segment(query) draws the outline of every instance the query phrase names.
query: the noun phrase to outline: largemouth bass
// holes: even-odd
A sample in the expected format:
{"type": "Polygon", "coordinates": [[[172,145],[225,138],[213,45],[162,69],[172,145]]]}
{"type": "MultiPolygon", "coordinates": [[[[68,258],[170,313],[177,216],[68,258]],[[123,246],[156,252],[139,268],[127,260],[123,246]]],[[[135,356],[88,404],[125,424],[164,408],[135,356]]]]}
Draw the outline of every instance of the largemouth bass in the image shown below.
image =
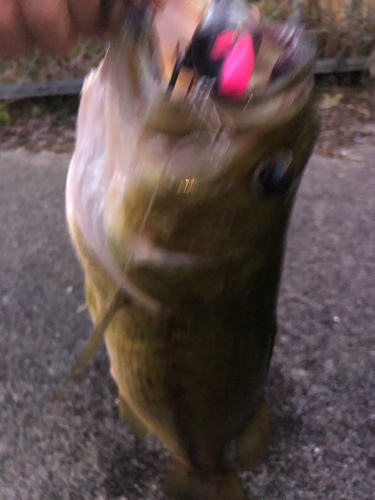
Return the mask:
{"type": "Polygon", "coordinates": [[[104,62],[85,80],[78,119],[76,147],[68,175],[66,203],[69,230],[85,274],[87,303],[94,325],[102,325],[113,377],[118,387],[121,415],[138,436],[156,434],[174,456],[163,490],[171,500],[240,500],[246,498],[239,479],[227,462],[227,448],[234,442],[238,467],[248,469],[265,455],[269,441],[268,414],[263,394],[277,327],[276,309],[287,227],[298,187],[318,133],[312,94],[315,44],[301,28],[259,20],[259,13],[240,1],[220,0],[215,2],[168,0],[156,11],[136,3],[128,8],[123,31],[113,39],[104,62]]]}

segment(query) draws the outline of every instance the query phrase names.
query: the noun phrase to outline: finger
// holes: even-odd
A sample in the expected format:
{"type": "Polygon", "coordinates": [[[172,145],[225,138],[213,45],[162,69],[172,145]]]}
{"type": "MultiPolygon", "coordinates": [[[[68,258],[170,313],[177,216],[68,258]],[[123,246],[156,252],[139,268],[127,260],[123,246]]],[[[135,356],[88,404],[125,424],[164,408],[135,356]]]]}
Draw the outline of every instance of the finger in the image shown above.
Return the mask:
{"type": "Polygon", "coordinates": [[[35,40],[27,28],[22,16],[20,8],[16,0],[0,0],[0,51],[2,56],[9,57],[17,57],[29,54],[35,46],[35,40]]]}
{"type": "Polygon", "coordinates": [[[66,0],[32,0],[18,0],[20,6],[26,23],[31,32],[35,37],[38,45],[43,51],[49,53],[54,56],[59,56],[64,55],[72,49],[76,43],[77,39],[77,32],[67,6],[66,0]]]}
{"type": "MultiPolygon", "coordinates": [[[[75,25],[80,33],[87,35],[93,35],[97,34],[99,28],[101,8],[101,0],[68,0],[68,6],[74,21],[75,25]]],[[[108,2],[111,0],[106,0],[104,1],[108,2]]]]}

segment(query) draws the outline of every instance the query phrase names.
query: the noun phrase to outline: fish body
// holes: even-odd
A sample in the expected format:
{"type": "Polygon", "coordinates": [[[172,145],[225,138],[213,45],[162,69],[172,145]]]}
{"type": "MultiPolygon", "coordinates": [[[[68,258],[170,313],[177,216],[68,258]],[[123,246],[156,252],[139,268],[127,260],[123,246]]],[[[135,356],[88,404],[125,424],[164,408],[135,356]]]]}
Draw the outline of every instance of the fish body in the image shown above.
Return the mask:
{"type": "Polygon", "coordinates": [[[204,16],[202,5],[169,1],[156,17],[126,24],[125,33],[114,40],[103,63],[85,82],[78,120],[76,148],[68,175],[66,203],[69,230],[85,274],[86,298],[94,325],[102,317],[112,297],[122,289],[128,298],[118,307],[105,332],[105,340],[113,377],[118,387],[121,413],[133,430],[143,437],[155,433],[175,457],[163,488],[169,498],[177,500],[242,500],[246,498],[238,479],[228,465],[225,453],[234,439],[237,463],[244,469],[253,465],[265,454],[269,440],[268,417],[263,394],[277,327],[276,308],[288,224],[299,182],[319,131],[311,91],[315,48],[303,30],[270,23],[260,27],[262,42],[248,89],[241,101],[200,94],[196,89],[188,98],[184,97],[188,78],[183,76],[167,99],[165,92],[173,66],[174,44],[180,40],[182,25],[189,40],[204,16]],[[281,77],[270,80],[272,69],[287,47],[292,62],[281,77]],[[174,26],[174,34],[166,30],[166,26],[174,26]],[[161,41],[153,33],[155,25],[161,41]]]}

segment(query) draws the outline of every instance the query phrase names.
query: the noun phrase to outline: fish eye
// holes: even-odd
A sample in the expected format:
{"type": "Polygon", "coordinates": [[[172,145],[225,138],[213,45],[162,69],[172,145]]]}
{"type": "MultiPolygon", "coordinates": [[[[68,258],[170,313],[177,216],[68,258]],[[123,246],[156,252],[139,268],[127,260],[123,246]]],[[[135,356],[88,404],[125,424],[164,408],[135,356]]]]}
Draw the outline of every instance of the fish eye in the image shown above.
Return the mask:
{"type": "Polygon", "coordinates": [[[253,179],[256,185],[260,187],[265,195],[284,194],[287,192],[293,183],[295,177],[293,168],[292,167],[292,153],[287,151],[283,151],[264,158],[259,162],[256,168],[253,179]]]}

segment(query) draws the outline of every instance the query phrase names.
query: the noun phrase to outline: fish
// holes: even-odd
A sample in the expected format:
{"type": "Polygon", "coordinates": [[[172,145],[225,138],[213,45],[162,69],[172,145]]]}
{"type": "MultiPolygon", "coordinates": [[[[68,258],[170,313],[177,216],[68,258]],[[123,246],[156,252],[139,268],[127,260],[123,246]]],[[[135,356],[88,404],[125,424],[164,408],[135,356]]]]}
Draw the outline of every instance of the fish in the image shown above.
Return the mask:
{"type": "Polygon", "coordinates": [[[75,149],[69,169],[66,190],[66,216],[71,239],[84,273],[86,300],[95,330],[90,345],[76,366],[77,372],[88,360],[104,335],[112,376],[118,388],[120,413],[133,432],[143,439],[155,434],[173,455],[162,489],[170,500],[246,500],[246,494],[227,452],[234,445],[234,461],[239,470],[248,470],[266,455],[270,440],[269,417],[264,395],[277,327],[276,309],[289,222],[301,180],[319,132],[314,93],[315,40],[300,26],[262,19],[257,11],[248,7],[242,0],[189,1],[167,0],[157,8],[138,2],[129,3],[121,32],[114,34],[103,62],[87,76],[82,90],[75,149]]]}

